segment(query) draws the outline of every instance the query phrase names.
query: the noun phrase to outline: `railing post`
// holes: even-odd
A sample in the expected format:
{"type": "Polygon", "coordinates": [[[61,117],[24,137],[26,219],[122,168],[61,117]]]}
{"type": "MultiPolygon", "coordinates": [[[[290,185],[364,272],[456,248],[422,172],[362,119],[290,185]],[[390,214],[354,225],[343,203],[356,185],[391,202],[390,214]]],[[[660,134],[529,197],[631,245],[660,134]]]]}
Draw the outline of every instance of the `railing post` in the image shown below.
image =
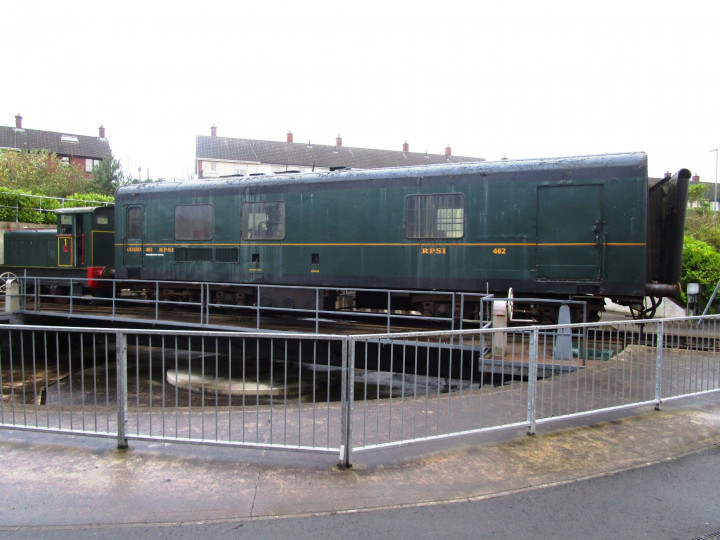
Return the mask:
{"type": "Polygon", "coordinates": [[[117,448],[122,449],[129,447],[126,437],[127,419],[127,334],[123,332],[116,332],[116,361],[117,383],[117,413],[118,417],[117,436],[117,448]]]}
{"type": "Polygon", "coordinates": [[[346,337],[342,343],[342,371],[341,394],[341,434],[340,457],[339,467],[344,468],[351,468],[351,463],[352,419],[354,404],[354,376],[355,354],[355,340],[351,337],[346,337]]]}
{"type": "Polygon", "coordinates": [[[529,355],[528,378],[527,420],[528,424],[528,435],[534,435],[536,430],[536,424],[537,412],[536,407],[537,385],[538,361],[538,352],[539,332],[538,327],[533,327],[530,333],[529,355]]]}
{"type": "Polygon", "coordinates": [[[656,401],[655,410],[660,410],[662,399],[661,391],[662,387],[662,367],[664,343],[664,322],[659,320],[657,329],[656,350],[656,370],[655,393],[655,399],[656,401]]]}

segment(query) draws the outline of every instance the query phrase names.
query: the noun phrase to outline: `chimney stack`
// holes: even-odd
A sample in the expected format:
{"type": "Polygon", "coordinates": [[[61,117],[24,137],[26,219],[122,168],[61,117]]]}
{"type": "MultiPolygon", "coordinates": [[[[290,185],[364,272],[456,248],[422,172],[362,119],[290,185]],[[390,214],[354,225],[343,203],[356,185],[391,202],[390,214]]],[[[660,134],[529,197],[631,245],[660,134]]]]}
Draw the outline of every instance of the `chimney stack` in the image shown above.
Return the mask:
{"type": "Polygon", "coordinates": [[[101,139],[105,139],[105,129],[103,125],[102,124],[99,128],[99,138],[101,139]]]}
{"type": "Polygon", "coordinates": [[[291,130],[290,129],[287,133],[287,139],[286,139],[288,143],[293,143],[293,134],[291,130]]]}
{"type": "Polygon", "coordinates": [[[217,128],[215,124],[214,123],[211,127],[211,135],[212,137],[216,137],[217,135],[217,128]]]}
{"type": "Polygon", "coordinates": [[[450,157],[451,155],[451,148],[448,144],[445,149],[445,155],[446,157],[450,157]]]}
{"type": "Polygon", "coordinates": [[[22,129],[22,117],[19,112],[15,117],[16,125],[16,129],[22,129]]]}
{"type": "Polygon", "coordinates": [[[409,145],[407,141],[406,140],[403,144],[403,152],[405,153],[409,152],[409,145]]]}
{"type": "Polygon", "coordinates": [[[342,146],[342,139],[339,133],[338,136],[336,138],[336,147],[338,147],[338,148],[342,146]]]}

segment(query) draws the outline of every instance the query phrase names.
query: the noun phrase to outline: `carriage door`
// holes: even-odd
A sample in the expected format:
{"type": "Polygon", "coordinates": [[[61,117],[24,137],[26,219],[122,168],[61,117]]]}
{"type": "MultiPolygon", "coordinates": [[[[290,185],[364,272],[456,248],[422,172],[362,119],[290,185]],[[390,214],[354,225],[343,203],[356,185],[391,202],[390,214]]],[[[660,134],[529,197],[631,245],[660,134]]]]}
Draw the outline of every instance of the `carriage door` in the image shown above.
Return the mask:
{"type": "Polygon", "coordinates": [[[128,271],[128,277],[133,278],[140,277],[139,273],[139,269],[143,267],[144,219],[142,206],[128,206],[126,209],[126,217],[124,245],[124,264],[128,271]]]}
{"type": "Polygon", "coordinates": [[[602,260],[604,237],[603,208],[603,185],[565,185],[561,186],[544,186],[538,188],[537,229],[537,280],[585,280],[592,281],[601,279],[602,260]]]}

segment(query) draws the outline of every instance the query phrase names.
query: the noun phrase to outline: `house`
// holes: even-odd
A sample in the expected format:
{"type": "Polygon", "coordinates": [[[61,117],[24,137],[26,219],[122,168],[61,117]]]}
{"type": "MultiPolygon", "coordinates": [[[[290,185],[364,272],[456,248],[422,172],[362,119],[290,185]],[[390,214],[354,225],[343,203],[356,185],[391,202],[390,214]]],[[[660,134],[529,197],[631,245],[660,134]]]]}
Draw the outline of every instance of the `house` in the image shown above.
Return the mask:
{"type": "Polygon", "coordinates": [[[106,156],[111,154],[109,143],[105,136],[105,128],[100,125],[97,137],[23,128],[22,123],[22,117],[18,114],[15,118],[15,127],[0,126],[0,149],[10,149],[23,151],[36,150],[45,150],[57,155],[60,160],[80,168],[84,173],[86,178],[91,179],[93,168],[106,156]]]}
{"type": "Polygon", "coordinates": [[[363,169],[382,167],[412,166],[452,162],[485,161],[481,158],[458,156],[453,156],[449,146],[445,148],[444,154],[429,154],[425,152],[410,152],[408,142],[404,143],[401,151],[370,149],[343,146],[342,139],[338,134],[334,145],[322,145],[309,142],[297,143],[293,141],[293,132],[287,132],[286,142],[223,137],[217,137],[217,128],[213,124],[210,136],[196,136],[196,172],[200,178],[213,178],[232,175],[269,174],[288,172],[321,172],[340,168],[363,169]]]}

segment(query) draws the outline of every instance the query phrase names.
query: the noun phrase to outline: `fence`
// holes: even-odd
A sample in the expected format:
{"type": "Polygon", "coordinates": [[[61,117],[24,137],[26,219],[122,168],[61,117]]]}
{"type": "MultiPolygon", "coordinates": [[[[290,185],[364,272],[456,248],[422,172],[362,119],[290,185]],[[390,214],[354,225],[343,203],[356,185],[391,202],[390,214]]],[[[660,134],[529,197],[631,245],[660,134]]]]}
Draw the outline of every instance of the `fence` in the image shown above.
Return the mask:
{"type": "Polygon", "coordinates": [[[339,455],[341,463],[348,466],[357,452],[512,427],[524,427],[532,434],[540,423],[636,406],[720,390],[719,316],[709,317],[523,328],[344,336],[333,335],[89,329],[0,325],[0,386],[0,427],[115,438],[119,447],[127,446],[130,439],[317,452],[339,455]]]}
{"type": "Polygon", "coordinates": [[[466,304],[484,306],[470,318],[456,317],[452,310],[443,315],[425,316],[421,320],[426,324],[437,324],[449,329],[478,328],[489,325],[488,294],[463,292],[372,289],[358,289],[250,284],[235,285],[218,282],[197,283],[189,292],[187,282],[145,280],[139,290],[137,282],[126,283],[121,280],[30,276],[26,270],[24,274],[11,277],[22,286],[18,295],[24,314],[94,319],[100,318],[117,323],[166,323],[181,327],[241,331],[287,329],[287,318],[279,323],[270,319],[277,315],[294,315],[293,325],[300,331],[323,333],[324,327],[335,330],[344,316],[352,326],[364,324],[388,333],[418,323],[417,314],[410,312],[403,313],[396,305],[402,296],[419,295],[432,302],[444,302],[463,313],[466,304]],[[353,296],[362,293],[378,295],[380,299],[375,309],[359,310],[354,308],[353,296]],[[333,298],[347,297],[347,309],[324,309],[327,295],[333,298]],[[90,290],[89,281],[95,289],[104,289],[106,296],[83,296],[83,292],[90,290]],[[182,291],[173,296],[172,290],[182,291]]]}

